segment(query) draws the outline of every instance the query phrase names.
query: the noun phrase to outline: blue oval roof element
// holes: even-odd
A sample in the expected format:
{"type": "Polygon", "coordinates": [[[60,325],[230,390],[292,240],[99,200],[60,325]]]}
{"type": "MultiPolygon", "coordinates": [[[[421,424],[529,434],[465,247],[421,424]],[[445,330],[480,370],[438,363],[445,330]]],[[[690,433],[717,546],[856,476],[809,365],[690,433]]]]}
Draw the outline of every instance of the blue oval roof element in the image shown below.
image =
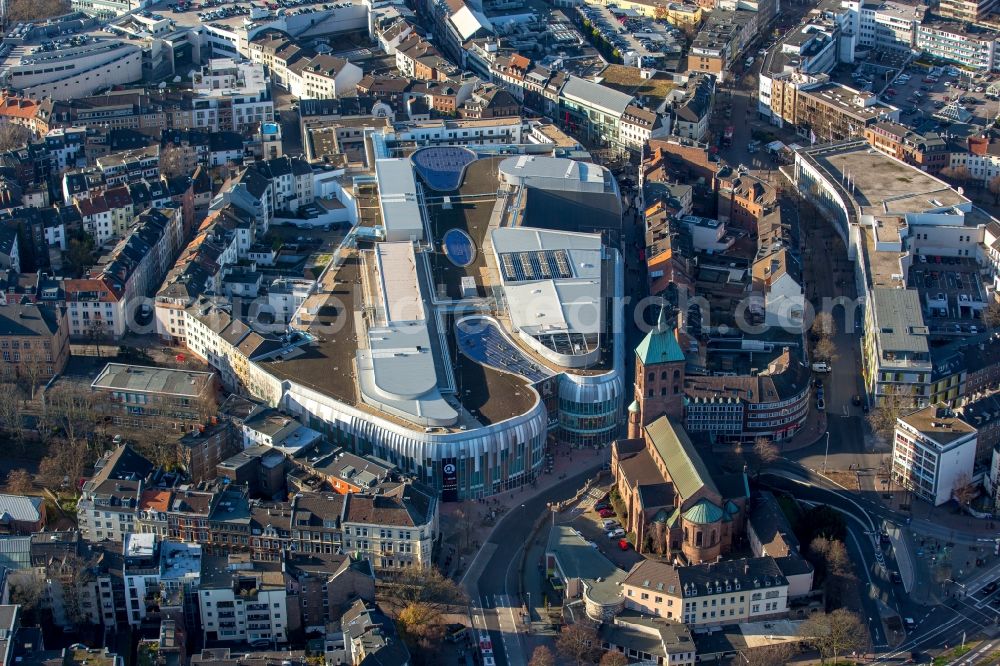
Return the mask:
{"type": "Polygon", "coordinates": [[[412,154],[410,158],[417,172],[428,187],[435,190],[445,192],[457,190],[462,180],[466,166],[477,159],[477,154],[466,148],[454,146],[434,146],[419,149],[412,154]]]}
{"type": "Polygon", "coordinates": [[[463,268],[472,264],[475,260],[477,252],[475,245],[470,236],[462,230],[458,229],[450,229],[444,234],[443,241],[444,252],[450,261],[457,266],[463,268]]]}

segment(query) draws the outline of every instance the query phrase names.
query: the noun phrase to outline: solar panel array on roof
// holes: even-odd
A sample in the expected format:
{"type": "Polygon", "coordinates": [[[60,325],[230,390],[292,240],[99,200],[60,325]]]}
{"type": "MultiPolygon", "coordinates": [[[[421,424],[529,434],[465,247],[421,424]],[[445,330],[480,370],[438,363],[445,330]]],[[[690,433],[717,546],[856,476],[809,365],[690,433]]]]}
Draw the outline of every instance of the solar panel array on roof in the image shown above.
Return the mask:
{"type": "Polygon", "coordinates": [[[566,250],[553,250],[531,251],[504,253],[500,255],[501,267],[505,282],[518,282],[545,279],[565,279],[572,278],[573,274],[566,250]]]}

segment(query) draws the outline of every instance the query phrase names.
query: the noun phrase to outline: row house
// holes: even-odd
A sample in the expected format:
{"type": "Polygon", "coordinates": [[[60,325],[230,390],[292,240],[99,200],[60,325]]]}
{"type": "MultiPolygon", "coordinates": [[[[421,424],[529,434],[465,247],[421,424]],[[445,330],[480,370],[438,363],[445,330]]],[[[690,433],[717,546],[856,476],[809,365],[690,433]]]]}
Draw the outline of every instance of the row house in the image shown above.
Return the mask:
{"type": "Polygon", "coordinates": [[[74,204],[80,215],[83,229],[94,241],[96,246],[101,246],[124,235],[129,227],[135,220],[135,205],[128,187],[118,186],[87,197],[77,199],[74,204]]]}
{"type": "Polygon", "coordinates": [[[160,174],[160,158],[158,145],[151,145],[143,148],[105,155],[96,159],[96,166],[101,172],[107,185],[111,186],[137,182],[146,179],[156,179],[160,174]]]}
{"type": "Polygon", "coordinates": [[[77,506],[77,516],[80,531],[84,539],[91,542],[110,541],[123,543],[126,534],[133,532],[140,498],[146,485],[156,486],[153,477],[154,467],[151,462],[139,454],[129,445],[125,444],[101,458],[95,465],[94,475],[83,484],[77,506]]]}
{"type": "Polygon", "coordinates": [[[65,309],[60,307],[33,303],[13,303],[0,306],[0,353],[2,357],[0,372],[5,379],[23,378],[30,382],[32,393],[56,373],[61,373],[67,363],[69,355],[69,330],[65,309]]]}
{"type": "Polygon", "coordinates": [[[864,127],[865,138],[871,146],[881,152],[931,173],[937,173],[943,168],[949,166],[952,158],[946,141],[936,133],[921,134],[904,125],[888,121],[883,121],[864,127]]]}
{"type": "Polygon", "coordinates": [[[690,566],[682,566],[645,559],[631,570],[622,583],[626,609],[685,623],[690,628],[704,628],[785,617],[788,612],[788,594],[789,582],[775,558],[767,556],[690,566]]]}
{"type": "Polygon", "coordinates": [[[64,287],[69,311],[71,335],[77,337],[107,337],[118,339],[125,334],[143,300],[162,281],[179,250],[182,230],[181,209],[173,203],[142,213],[127,234],[98,265],[91,269],[88,278],[66,280],[64,287]]]}
{"type": "Polygon", "coordinates": [[[432,44],[416,34],[411,34],[397,46],[395,56],[397,69],[405,77],[421,80],[446,80],[460,73],[458,68],[444,57],[440,53],[432,44]]]}
{"type": "Polygon", "coordinates": [[[219,223],[222,213],[218,211],[212,213],[203,221],[194,238],[190,241],[168,273],[155,298],[155,314],[157,333],[162,340],[170,344],[186,345],[186,321],[185,310],[207,292],[220,293],[223,268],[236,263],[239,259],[238,244],[238,234],[226,230],[223,224],[219,223]]]}
{"type": "Polygon", "coordinates": [[[85,152],[87,132],[85,127],[78,128],[58,128],[49,130],[45,135],[44,140],[45,149],[51,159],[53,169],[59,172],[69,168],[86,166],[86,156],[85,152]]]}
{"type": "Polygon", "coordinates": [[[0,96],[0,125],[9,124],[24,127],[30,131],[34,138],[44,136],[50,129],[49,120],[53,105],[52,100],[38,100],[14,95],[5,90],[0,96]]]}
{"type": "Polygon", "coordinates": [[[525,78],[531,66],[531,60],[524,56],[516,53],[509,56],[498,56],[490,68],[491,80],[504,88],[509,92],[520,102],[524,103],[525,91],[525,78]]]}

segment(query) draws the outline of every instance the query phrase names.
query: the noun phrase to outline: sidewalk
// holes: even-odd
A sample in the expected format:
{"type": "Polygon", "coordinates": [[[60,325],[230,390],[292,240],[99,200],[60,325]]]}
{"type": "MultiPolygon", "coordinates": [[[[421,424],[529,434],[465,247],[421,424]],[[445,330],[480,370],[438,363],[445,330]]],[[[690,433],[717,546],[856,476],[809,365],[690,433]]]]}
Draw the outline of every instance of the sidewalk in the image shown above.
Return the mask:
{"type": "Polygon", "coordinates": [[[600,460],[608,462],[610,453],[610,447],[594,449],[573,449],[563,443],[547,449],[553,456],[552,472],[541,474],[530,484],[480,500],[467,500],[460,502],[441,503],[440,514],[444,543],[439,560],[445,570],[445,574],[457,580],[462,577],[481,546],[485,544],[494,527],[506,512],[554,486],[564,479],[590,467],[600,460]]]}
{"type": "Polygon", "coordinates": [[[825,412],[818,412],[813,404],[810,408],[810,414],[802,428],[793,436],[791,440],[778,443],[781,454],[808,448],[820,441],[825,435],[827,428],[827,416],[825,412]]]}

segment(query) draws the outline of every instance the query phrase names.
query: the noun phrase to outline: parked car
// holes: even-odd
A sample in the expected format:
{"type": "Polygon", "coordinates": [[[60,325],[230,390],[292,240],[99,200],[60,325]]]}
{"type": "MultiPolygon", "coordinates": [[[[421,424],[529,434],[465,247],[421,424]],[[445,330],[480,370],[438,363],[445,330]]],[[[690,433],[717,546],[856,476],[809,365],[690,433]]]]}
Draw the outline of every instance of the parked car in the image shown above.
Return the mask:
{"type": "Polygon", "coordinates": [[[602,523],[603,528],[606,530],[611,530],[616,528],[620,528],[619,524],[616,520],[612,519],[605,519],[602,523]]]}
{"type": "Polygon", "coordinates": [[[618,529],[611,530],[607,532],[607,537],[610,539],[620,538],[625,536],[625,531],[621,528],[616,528],[618,529]]]}
{"type": "Polygon", "coordinates": [[[609,503],[605,501],[601,501],[596,503],[593,507],[595,511],[600,511],[611,508],[610,507],[609,503]]]}
{"type": "Polygon", "coordinates": [[[614,511],[606,508],[599,511],[599,516],[602,518],[609,518],[615,515],[614,511]]]}
{"type": "Polygon", "coordinates": [[[822,398],[818,398],[820,399],[817,399],[817,410],[820,411],[825,411],[825,402],[822,398]]]}
{"type": "Polygon", "coordinates": [[[832,371],[832,367],[826,362],[814,362],[811,367],[814,372],[824,373],[828,373],[832,371]]]}
{"type": "Polygon", "coordinates": [[[618,547],[623,551],[628,551],[631,545],[627,539],[620,539],[618,543],[618,547]]]}
{"type": "Polygon", "coordinates": [[[862,402],[860,395],[855,394],[852,398],[852,404],[855,406],[861,406],[862,402]]]}

